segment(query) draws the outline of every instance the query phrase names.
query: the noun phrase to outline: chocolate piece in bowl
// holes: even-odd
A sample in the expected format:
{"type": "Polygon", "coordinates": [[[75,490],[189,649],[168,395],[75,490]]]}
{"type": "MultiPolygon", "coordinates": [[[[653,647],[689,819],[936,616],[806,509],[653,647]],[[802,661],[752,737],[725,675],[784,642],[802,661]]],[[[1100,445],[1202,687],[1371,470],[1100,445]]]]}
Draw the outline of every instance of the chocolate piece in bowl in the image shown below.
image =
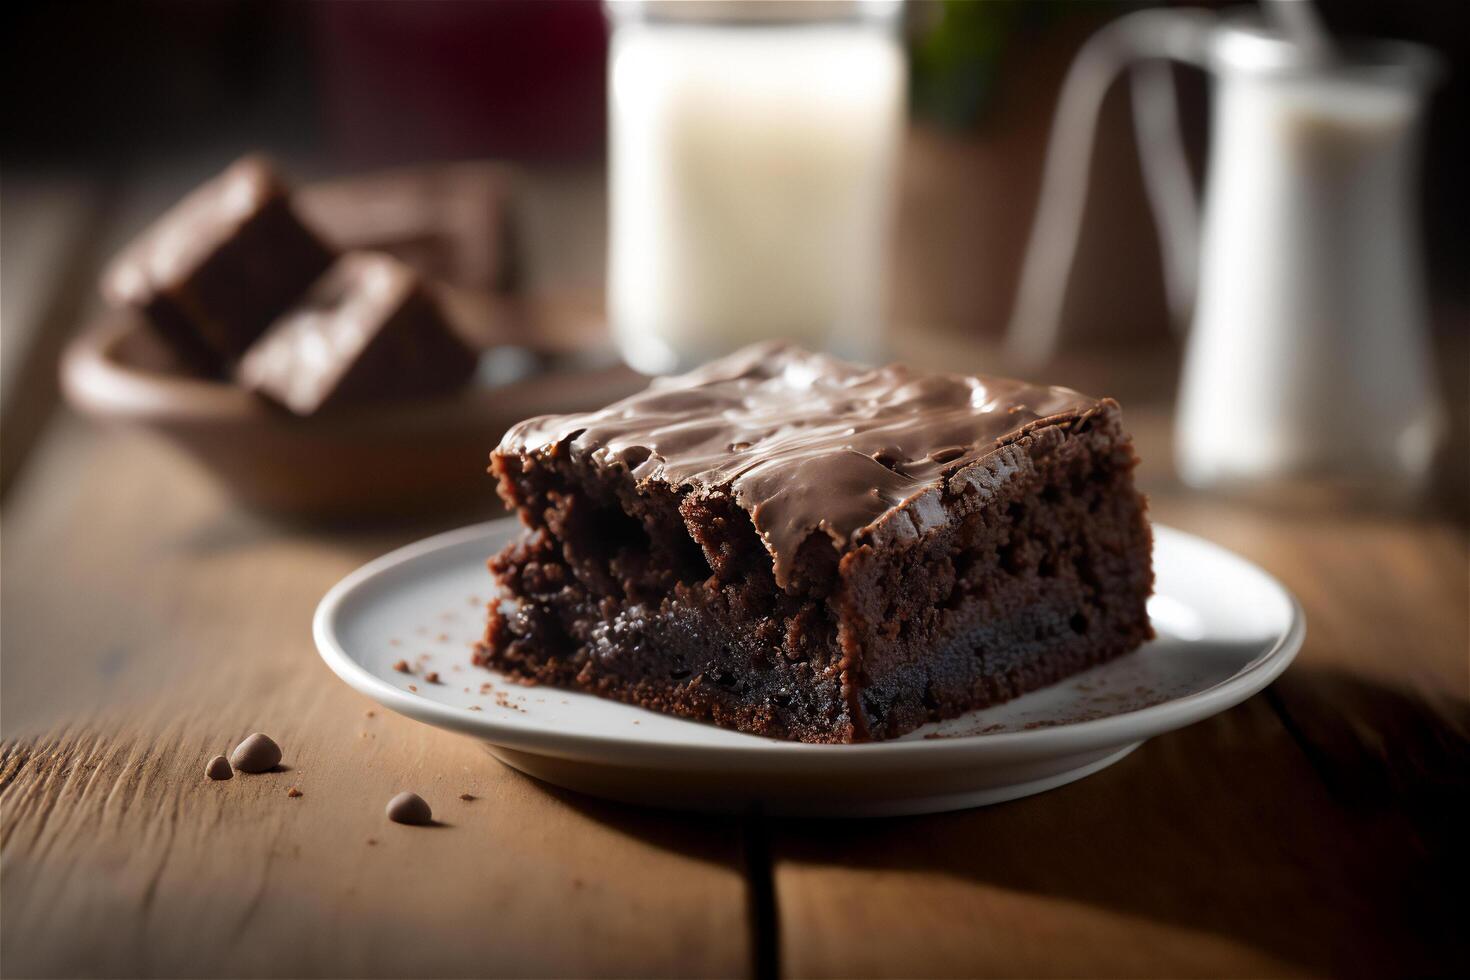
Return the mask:
{"type": "Polygon", "coordinates": [[[901,366],[869,369],[784,345],[757,345],[591,413],[533,418],[509,431],[491,458],[501,494],[530,532],[490,562],[507,602],[495,602],[477,661],[521,679],[572,688],[753,733],[809,742],[848,742],[896,737],[923,724],[998,703],[1125,653],[1152,636],[1145,605],[1152,588],[1151,535],[1132,475],[1136,459],[1116,401],[1005,379],[920,373],[901,366]]]}
{"type": "Polygon", "coordinates": [[[236,371],[237,382],[299,415],[310,415],[336,404],[439,394],[455,390],[473,377],[479,354],[454,331],[414,270],[390,255],[373,252],[349,252],[338,259],[295,306],[282,315],[246,353],[236,371]]]}
{"type": "Polygon", "coordinates": [[[284,182],[265,159],[253,155],[239,161],[175,205],[111,263],[103,276],[102,291],[111,304],[137,309],[179,357],[195,370],[219,375],[331,264],[332,251],[295,216],[284,182]]]}

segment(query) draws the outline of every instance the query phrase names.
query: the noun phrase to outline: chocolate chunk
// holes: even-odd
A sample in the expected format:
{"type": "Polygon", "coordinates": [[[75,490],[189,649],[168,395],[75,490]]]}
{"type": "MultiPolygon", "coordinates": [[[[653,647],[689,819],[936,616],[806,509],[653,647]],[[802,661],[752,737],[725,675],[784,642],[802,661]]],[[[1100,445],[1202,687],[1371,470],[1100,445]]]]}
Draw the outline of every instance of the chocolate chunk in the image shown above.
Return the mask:
{"type": "Polygon", "coordinates": [[[449,324],[415,272],[405,264],[383,253],[353,252],[338,259],[295,306],[283,313],[245,354],[235,374],[240,384],[300,415],[309,415],[338,404],[395,398],[422,397],[451,391],[468,381],[477,367],[478,355],[449,324]]]}
{"type": "Polygon", "coordinates": [[[207,764],[205,774],[210,780],[228,780],[233,776],[233,770],[229,761],[223,756],[215,756],[207,764]]]}
{"type": "Polygon", "coordinates": [[[413,825],[426,825],[432,823],[432,814],[430,806],[423,798],[412,792],[402,792],[391,799],[386,808],[386,816],[394,822],[413,825]]]}
{"type": "Polygon", "coordinates": [[[103,278],[102,291],[110,303],[138,310],[179,357],[200,372],[218,375],[253,343],[273,320],[289,307],[331,262],[332,252],[294,214],[285,184],[267,161],[253,156],[242,159],[175,205],[111,263],[103,278]]]}
{"type": "Polygon", "coordinates": [[[281,748],[268,736],[258,732],[250,735],[231,752],[230,761],[237,770],[248,773],[261,773],[269,771],[279,764],[282,758],[281,748]]]}

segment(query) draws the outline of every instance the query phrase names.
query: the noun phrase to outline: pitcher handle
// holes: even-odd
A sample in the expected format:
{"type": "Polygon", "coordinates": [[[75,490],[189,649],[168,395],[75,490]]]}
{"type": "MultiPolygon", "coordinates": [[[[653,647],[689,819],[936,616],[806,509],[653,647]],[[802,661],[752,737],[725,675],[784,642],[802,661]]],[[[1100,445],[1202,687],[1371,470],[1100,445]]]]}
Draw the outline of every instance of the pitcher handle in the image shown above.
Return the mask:
{"type": "Polygon", "coordinates": [[[1206,69],[1210,34],[1219,22],[1216,14],[1205,9],[1145,10],[1123,16],[1098,30],[1083,46],[1064,79],[1048,143],[1037,209],[1022,268],[1015,307],[1007,331],[1007,353],[1014,364],[1036,367],[1051,358],[1056,347],[1067,286],[1080,236],[1098,116],[1108,88],[1124,70],[1141,61],[1132,94],[1146,191],[1159,226],[1170,310],[1179,323],[1189,315],[1197,273],[1198,207],[1179,130],[1172,78],[1162,60],[1174,60],[1206,69]]]}

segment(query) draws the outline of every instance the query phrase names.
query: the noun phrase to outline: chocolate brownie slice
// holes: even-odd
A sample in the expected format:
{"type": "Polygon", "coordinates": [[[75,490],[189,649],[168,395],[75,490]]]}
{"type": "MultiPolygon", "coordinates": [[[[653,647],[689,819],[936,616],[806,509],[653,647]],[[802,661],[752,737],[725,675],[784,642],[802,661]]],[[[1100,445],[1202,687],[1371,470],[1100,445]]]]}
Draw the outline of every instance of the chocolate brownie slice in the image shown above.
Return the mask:
{"type": "Polygon", "coordinates": [[[264,158],[253,156],[243,158],[177,203],[109,265],[101,285],[108,302],[137,309],[177,355],[198,371],[220,375],[330,264],[333,253],[295,216],[284,181],[264,158]]]}
{"type": "Polygon", "coordinates": [[[349,252],[337,260],[296,305],[275,321],[246,352],[234,374],[240,384],[300,415],[309,415],[340,403],[439,394],[454,390],[473,376],[479,353],[456,333],[414,269],[384,252],[349,252]]]}
{"type": "Polygon", "coordinates": [[[782,345],[757,345],[593,413],[532,419],[511,430],[490,458],[502,494],[529,532],[490,562],[503,590],[475,659],[512,676],[581,690],[754,733],[814,743],[893,738],[920,725],[1008,699],[1129,651],[1152,636],[1145,604],[1152,587],[1151,535],[1132,475],[1136,459],[1115,401],[1011,380],[924,374],[899,366],[868,369],[782,345]]]}

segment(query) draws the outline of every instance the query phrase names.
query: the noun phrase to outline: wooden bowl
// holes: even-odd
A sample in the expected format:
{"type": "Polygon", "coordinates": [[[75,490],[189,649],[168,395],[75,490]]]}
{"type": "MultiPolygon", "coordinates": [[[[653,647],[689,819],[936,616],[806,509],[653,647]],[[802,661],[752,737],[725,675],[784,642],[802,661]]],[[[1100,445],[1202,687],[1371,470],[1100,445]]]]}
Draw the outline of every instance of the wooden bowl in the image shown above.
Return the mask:
{"type": "Polygon", "coordinates": [[[85,328],[66,349],[61,362],[62,387],[70,404],[99,420],[143,428],[161,436],[195,459],[245,506],[274,515],[313,520],[397,516],[423,518],[425,508],[485,507],[494,497],[493,485],[485,471],[489,452],[510,425],[532,415],[594,409],[643,387],[647,380],[618,363],[547,370],[501,385],[472,387],[443,398],[347,407],[308,418],[295,417],[226,382],[190,377],[171,365],[143,322],[129,312],[109,312],[85,328]]]}

